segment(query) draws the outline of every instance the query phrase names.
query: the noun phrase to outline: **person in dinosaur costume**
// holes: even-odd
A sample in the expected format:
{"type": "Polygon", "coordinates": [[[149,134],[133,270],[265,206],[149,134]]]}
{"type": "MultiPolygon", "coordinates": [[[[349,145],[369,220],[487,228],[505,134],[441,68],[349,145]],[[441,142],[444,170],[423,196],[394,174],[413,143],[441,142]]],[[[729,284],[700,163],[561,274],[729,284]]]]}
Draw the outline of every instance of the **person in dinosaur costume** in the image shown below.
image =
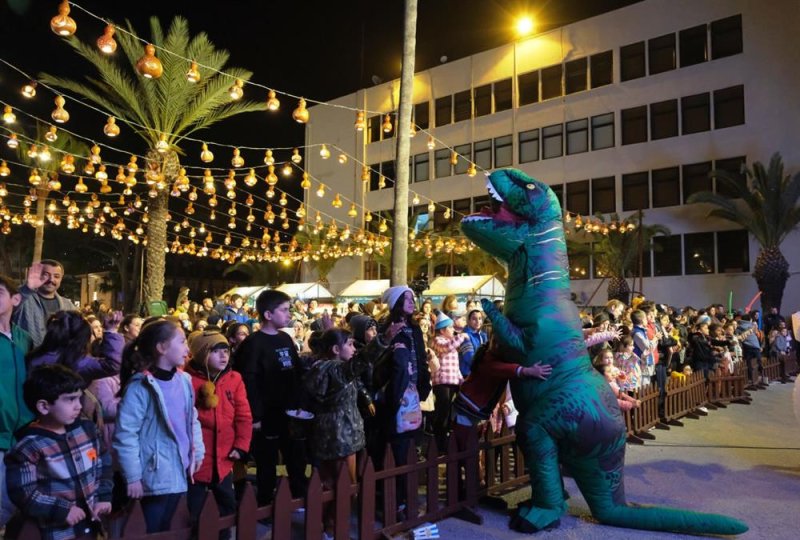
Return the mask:
{"type": "Polygon", "coordinates": [[[548,380],[516,378],[511,380],[512,395],[519,412],[516,427],[517,439],[530,469],[532,496],[530,503],[521,505],[510,526],[524,533],[557,527],[566,508],[559,466],[560,461],[571,471],[595,518],[605,524],[640,529],[703,534],[739,534],[748,530],[747,524],[726,516],[659,507],[627,506],[625,498],[623,477],[626,431],[617,402],[607,383],[592,366],[588,357],[575,305],[571,300],[566,246],[559,200],[547,185],[513,169],[502,169],[491,174],[487,186],[493,201],[492,207],[464,218],[461,224],[462,231],[475,244],[508,266],[505,306],[501,314],[489,300],[482,300],[483,309],[492,322],[497,342],[506,357],[525,366],[532,366],[539,362],[553,366],[548,380]]]}

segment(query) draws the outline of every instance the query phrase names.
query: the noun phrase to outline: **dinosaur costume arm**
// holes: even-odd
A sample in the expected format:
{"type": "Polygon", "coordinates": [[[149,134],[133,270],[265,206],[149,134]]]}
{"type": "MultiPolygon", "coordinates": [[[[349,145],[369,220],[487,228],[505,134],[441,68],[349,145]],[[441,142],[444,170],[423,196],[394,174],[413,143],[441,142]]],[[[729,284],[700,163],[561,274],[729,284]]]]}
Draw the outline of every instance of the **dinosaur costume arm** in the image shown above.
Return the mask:
{"type": "Polygon", "coordinates": [[[517,327],[497,309],[493,302],[487,299],[482,299],[481,302],[485,315],[491,320],[494,331],[494,335],[502,345],[523,353],[525,352],[525,346],[523,342],[522,334],[521,330],[517,327]]]}

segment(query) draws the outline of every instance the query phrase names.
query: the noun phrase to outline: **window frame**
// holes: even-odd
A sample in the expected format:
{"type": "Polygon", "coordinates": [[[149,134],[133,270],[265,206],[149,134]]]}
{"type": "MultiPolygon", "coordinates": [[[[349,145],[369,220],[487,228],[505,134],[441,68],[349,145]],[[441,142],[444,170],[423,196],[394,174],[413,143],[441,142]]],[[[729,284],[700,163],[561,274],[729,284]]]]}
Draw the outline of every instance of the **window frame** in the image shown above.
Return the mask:
{"type": "Polygon", "coordinates": [[[742,16],[743,15],[739,14],[710,22],[710,29],[711,57],[714,60],[743,53],[743,39],[742,16]]]}
{"type": "Polygon", "coordinates": [[[695,233],[685,233],[683,236],[683,245],[684,275],[701,275],[714,274],[716,270],[716,256],[715,233],[711,232],[699,232],[695,233]],[[702,271],[702,264],[695,264],[690,267],[690,263],[697,259],[701,259],[702,257],[689,256],[689,252],[698,247],[707,249],[712,259],[710,266],[706,261],[704,265],[709,271],[702,271]],[[710,239],[710,246],[707,245],[710,239]]]}
{"type": "Polygon", "coordinates": [[[493,156],[494,168],[507,167],[512,166],[514,162],[513,149],[513,135],[511,134],[493,138],[493,156]],[[500,156],[505,156],[507,151],[508,159],[501,162],[500,156]]]}
{"type": "Polygon", "coordinates": [[[492,86],[493,92],[493,112],[496,113],[511,109],[513,108],[513,79],[509,77],[509,78],[499,80],[494,82],[492,86]]]}
{"type": "Polygon", "coordinates": [[[541,141],[542,146],[541,157],[542,160],[551,159],[561,157],[564,155],[564,125],[559,123],[547,126],[541,128],[541,141]],[[558,139],[559,143],[559,154],[548,155],[548,142],[556,139],[558,139]]]}
{"type": "Polygon", "coordinates": [[[588,90],[588,58],[582,57],[564,63],[564,95],[569,95],[588,90]]]}
{"type": "Polygon", "coordinates": [[[487,115],[492,114],[492,85],[491,83],[474,88],[474,114],[476,118],[487,115]]]}
{"type": "Polygon", "coordinates": [[[745,114],[746,114],[745,108],[744,85],[736,85],[729,87],[713,91],[714,111],[714,129],[722,129],[746,124],[745,114]],[[724,118],[729,114],[731,114],[731,118],[724,118]]]}
{"type": "Polygon", "coordinates": [[[466,90],[460,91],[453,94],[453,123],[457,123],[472,119],[472,93],[470,88],[466,90]]]}
{"type": "Polygon", "coordinates": [[[709,131],[711,128],[711,97],[709,92],[702,93],[681,97],[681,134],[684,135],[709,131]]]}
{"type": "Polygon", "coordinates": [[[591,210],[592,214],[602,213],[603,214],[611,214],[616,212],[616,178],[612,176],[596,178],[591,179],[591,210]],[[597,204],[597,201],[608,199],[610,194],[611,206],[597,204]]]}
{"type": "Polygon", "coordinates": [[[540,100],[545,101],[551,99],[555,99],[564,96],[563,79],[563,64],[558,64],[541,69],[540,75],[541,83],[540,100]],[[556,87],[556,79],[557,81],[557,90],[556,87]]]}
{"type": "Polygon", "coordinates": [[[681,205],[681,171],[679,166],[655,169],[651,171],[651,188],[652,208],[664,208],[681,205]]]}
{"type": "Polygon", "coordinates": [[[430,160],[430,152],[426,151],[412,156],[413,162],[414,179],[413,177],[414,183],[419,182],[428,181],[431,179],[430,160]],[[426,173],[424,178],[420,179],[418,175],[419,167],[424,164],[425,169],[426,173]]]}
{"type": "Polygon", "coordinates": [[[649,104],[650,126],[650,140],[653,141],[679,136],[678,102],[677,98],[649,104]]]}
{"type": "Polygon", "coordinates": [[[643,105],[620,110],[620,118],[622,145],[626,145],[643,143],[648,141],[649,133],[649,126],[648,105],[643,105]],[[643,136],[633,137],[634,134],[639,135],[643,128],[643,136]],[[631,124],[629,123],[633,123],[632,127],[625,127],[631,124]],[[627,138],[626,134],[631,134],[627,138]],[[636,131],[629,131],[634,129],[636,131]]]}
{"type": "Polygon", "coordinates": [[[620,47],[620,81],[624,82],[644,77],[647,75],[646,62],[647,55],[644,41],[640,41],[620,47]]]}
{"type": "Polygon", "coordinates": [[[622,185],[621,183],[622,194],[623,212],[636,211],[640,209],[645,210],[651,208],[650,194],[649,171],[636,171],[638,172],[627,173],[622,175],[622,185]],[[644,195],[644,205],[639,205],[635,204],[636,200],[641,198],[644,195]],[[633,193],[629,191],[631,188],[636,189],[633,193]]]}
{"type": "Polygon", "coordinates": [[[566,149],[566,155],[572,155],[587,152],[589,151],[589,118],[583,118],[566,122],[565,130],[566,132],[565,143],[566,149]],[[571,148],[573,142],[582,143],[576,150],[571,148]]]}
{"type": "Polygon", "coordinates": [[[493,168],[492,163],[493,152],[492,139],[486,139],[484,140],[473,142],[473,161],[476,165],[476,166],[485,170],[489,170],[493,168]],[[484,156],[488,157],[488,161],[483,161],[484,156]]]}
{"type": "Polygon", "coordinates": [[[648,72],[650,76],[656,75],[662,73],[676,69],[677,65],[676,58],[676,33],[671,33],[653,38],[648,40],[648,72]]]}
{"type": "Polygon", "coordinates": [[[434,117],[435,127],[441,127],[447,125],[452,124],[452,95],[437,97],[434,103],[434,117]],[[446,109],[448,112],[444,113],[446,109]]]}
{"type": "Polygon", "coordinates": [[[608,85],[613,84],[613,51],[609,50],[589,56],[590,79],[589,83],[591,89],[593,89],[608,85]]]}
{"type": "Polygon", "coordinates": [[[518,143],[519,163],[527,163],[539,161],[541,156],[540,139],[540,128],[535,128],[535,129],[523,131],[518,133],[518,143]],[[527,156],[527,151],[532,148],[535,148],[535,158],[531,159],[525,159],[527,156]],[[523,140],[523,136],[527,137],[523,140]],[[528,144],[535,142],[535,144],[528,144]]]}
{"type": "Polygon", "coordinates": [[[678,32],[679,64],[681,68],[699,64],[708,61],[708,25],[704,24],[684,29],[678,32]],[[698,54],[699,51],[693,50],[699,47],[701,34],[702,36],[702,53],[698,54]]]}
{"type": "Polygon", "coordinates": [[[539,71],[535,70],[517,76],[518,92],[518,107],[519,107],[540,102],[540,93],[539,89],[540,75],[539,71]]]}

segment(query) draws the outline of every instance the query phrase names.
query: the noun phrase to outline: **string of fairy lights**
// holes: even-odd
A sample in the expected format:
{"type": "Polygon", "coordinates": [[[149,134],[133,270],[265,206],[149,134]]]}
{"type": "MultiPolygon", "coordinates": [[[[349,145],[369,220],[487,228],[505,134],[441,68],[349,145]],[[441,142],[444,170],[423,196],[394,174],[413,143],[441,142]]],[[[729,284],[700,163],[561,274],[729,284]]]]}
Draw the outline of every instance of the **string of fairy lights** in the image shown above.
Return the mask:
{"type": "MultiPolygon", "coordinates": [[[[5,184],[0,184],[0,213],[2,232],[8,234],[12,225],[22,224],[41,225],[30,209],[39,194],[49,192],[61,197],[66,217],[62,220],[52,199],[45,215],[50,223],[120,239],[126,236],[132,241],[146,243],[147,206],[132,189],[137,185],[138,160],[145,164],[145,180],[150,198],[167,189],[174,198],[187,197],[183,211],[171,207],[168,221],[173,222],[171,252],[218,258],[231,262],[238,260],[292,261],[382,253],[391,240],[383,234],[392,220],[337,193],[330,201],[333,209],[349,204],[348,218],[363,217],[364,224],[378,218],[377,231],[351,230],[349,225],[317,208],[312,225],[302,200],[274,188],[278,183],[277,166],[284,177],[291,177],[296,170],[302,173],[301,189],[310,190],[314,181],[318,198],[326,197],[326,184],[302,168],[303,153],[318,149],[321,159],[329,159],[335,151],[340,164],[354,163],[361,167],[361,180],[368,183],[376,174],[380,190],[387,181],[376,169],[332,143],[322,143],[293,148],[236,146],[161,131],[155,149],[163,153],[170,149],[169,139],[199,143],[202,166],[184,165],[172,184],[147,165],[148,158],[67,130],[63,126],[71,117],[66,109],[67,99],[106,117],[103,133],[111,139],[120,135],[120,122],[134,129],[152,130],[127,118],[122,121],[103,110],[33,78],[24,71],[0,57],[0,61],[30,81],[22,87],[22,96],[32,100],[41,86],[54,94],[55,108],[50,115],[55,125],[17,108],[40,126],[47,126],[44,143],[3,127],[7,146],[17,150],[22,140],[27,148],[28,163],[11,160],[0,161],[0,178],[11,175],[9,164],[31,169],[28,181],[31,187],[21,186],[22,205],[10,205],[4,201],[9,192],[5,184]],[[79,171],[75,156],[46,144],[56,141],[60,130],[92,146],[79,171]],[[248,214],[243,218],[237,210],[237,177],[242,172],[244,184],[251,189],[263,181],[268,187],[264,198],[249,191],[243,204],[248,214]],[[293,227],[302,232],[306,226],[322,240],[315,249],[310,242],[301,247],[296,238],[284,243],[280,233],[293,227]],[[220,199],[227,203],[228,227],[191,218],[197,207],[208,211],[209,221],[215,221],[220,199]],[[242,223],[247,234],[255,228],[254,202],[265,203],[263,234],[259,239],[235,230],[242,223]],[[231,150],[231,168],[213,167],[214,155],[208,146],[231,150]],[[130,155],[128,164],[105,162],[101,157],[102,149],[130,155]],[[241,151],[264,151],[263,165],[246,166],[241,151]],[[117,168],[116,182],[123,186],[122,193],[114,193],[109,180],[109,169],[117,168]],[[76,180],[72,190],[63,189],[58,173],[76,180]],[[207,198],[205,206],[198,198],[198,187],[191,182],[199,180],[207,198]],[[77,196],[89,192],[90,198],[82,210],[78,205],[77,196]],[[59,160],[58,172],[41,167],[51,160],[59,160]],[[274,154],[291,150],[291,157],[281,163],[274,154]],[[99,181],[96,191],[85,184],[83,176],[99,181]],[[290,199],[298,205],[291,218],[287,208],[290,199]],[[225,233],[223,241],[216,241],[212,230],[218,235],[225,233]],[[228,170],[223,180],[213,174],[228,170]],[[225,186],[225,195],[217,192],[217,185],[225,186]],[[186,171],[201,170],[203,174],[190,174],[186,171]],[[271,226],[280,219],[280,229],[271,226]],[[234,238],[240,246],[233,247],[234,238]]],[[[273,112],[280,108],[279,96],[299,100],[291,118],[302,124],[309,122],[308,102],[355,112],[354,130],[366,131],[366,114],[383,116],[382,131],[393,132],[390,114],[305,98],[231,75],[150,43],[73,2],[63,0],[50,28],[59,36],[70,37],[78,28],[70,15],[70,5],[107,25],[96,44],[102,53],[111,54],[118,48],[113,33],[121,32],[144,44],[145,52],[135,67],[144,78],[157,79],[164,69],[155,54],[168,54],[186,62],[189,68],[186,74],[188,84],[200,82],[200,69],[233,79],[228,92],[232,102],[243,98],[245,86],[267,91],[266,109],[273,112]]],[[[423,251],[429,259],[439,252],[462,253],[475,248],[465,238],[428,235],[418,240],[413,230],[409,235],[414,251],[423,251]]],[[[565,221],[589,232],[627,231],[631,223],[606,223],[566,212],[565,221]]],[[[485,170],[412,122],[410,128],[412,136],[419,131],[428,134],[428,149],[441,146],[450,150],[453,165],[463,158],[468,163],[467,174],[472,177],[485,170]]],[[[462,214],[429,198],[428,213],[442,211],[445,221],[462,214]]],[[[0,99],[5,126],[11,126],[17,121],[13,106],[0,99]]],[[[423,200],[419,193],[411,192],[413,206],[419,206],[423,200]]]]}

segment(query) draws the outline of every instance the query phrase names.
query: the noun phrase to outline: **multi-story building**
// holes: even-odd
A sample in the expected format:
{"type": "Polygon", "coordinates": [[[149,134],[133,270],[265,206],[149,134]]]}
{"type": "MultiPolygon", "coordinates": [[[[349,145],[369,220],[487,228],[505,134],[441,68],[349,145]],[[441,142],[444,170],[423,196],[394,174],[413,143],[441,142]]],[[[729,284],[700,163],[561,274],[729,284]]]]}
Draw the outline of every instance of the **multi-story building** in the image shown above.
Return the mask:
{"type": "MultiPolygon", "coordinates": [[[[758,291],[751,274],[759,249],[758,242],[731,223],[706,218],[708,207],[685,204],[691,194],[705,190],[724,191],[708,173],[717,168],[739,175],[742,163],[768,162],[773,152],[781,152],[788,172],[800,171],[800,97],[800,51],[794,31],[800,26],[800,4],[795,0],[648,0],[415,74],[413,121],[441,142],[429,150],[427,134],[419,134],[411,140],[411,191],[419,195],[421,204],[410,209],[411,218],[426,212],[430,199],[438,203],[432,224],[441,228],[447,207],[455,217],[475,211],[487,201],[484,175],[468,176],[469,159],[484,171],[513,166],[553,186],[568,211],[585,216],[598,213],[628,216],[642,209],[645,223],[667,225],[673,235],[657,239],[661,250],[645,254],[643,292],[650,298],[676,305],[701,305],[725,301],[732,290],[736,308],[744,306],[758,291]],[[452,164],[451,148],[463,157],[452,164]]],[[[315,106],[306,133],[306,144],[332,143],[356,158],[343,165],[309,151],[308,170],[334,192],[376,213],[392,216],[398,80],[360,90],[329,103],[345,107],[315,106]],[[380,112],[367,118],[367,129],[356,132],[353,109],[380,112]],[[359,160],[373,168],[369,181],[363,181],[359,160]],[[392,131],[381,129],[386,113],[392,121],[392,131]]],[[[784,298],[784,311],[800,308],[800,234],[794,232],[782,244],[792,272],[784,298]]],[[[571,261],[572,288],[585,301],[601,283],[589,256],[571,261]]],[[[369,261],[353,258],[341,260],[328,277],[334,292],[356,278],[373,277],[369,261]]],[[[313,188],[305,201],[310,211],[318,207],[355,227],[363,226],[363,216],[347,218],[348,204],[336,211],[327,199],[316,199],[313,188]]],[[[592,304],[605,302],[605,287],[601,287],[592,304]]]]}

